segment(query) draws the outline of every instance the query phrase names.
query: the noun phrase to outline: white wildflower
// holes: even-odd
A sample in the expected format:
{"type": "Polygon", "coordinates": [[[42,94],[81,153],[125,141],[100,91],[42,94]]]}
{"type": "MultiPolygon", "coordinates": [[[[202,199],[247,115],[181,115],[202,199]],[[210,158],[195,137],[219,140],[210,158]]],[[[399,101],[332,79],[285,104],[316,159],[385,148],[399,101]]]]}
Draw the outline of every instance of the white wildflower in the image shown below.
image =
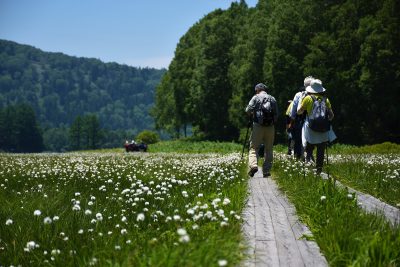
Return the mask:
{"type": "Polygon", "coordinates": [[[218,266],[224,267],[222,266],[227,266],[228,263],[227,260],[221,259],[223,260],[218,260],[218,266]]]}
{"type": "Polygon", "coordinates": [[[44,224],[51,224],[52,223],[52,219],[49,217],[45,217],[44,220],[44,224]]]}
{"type": "Polygon", "coordinates": [[[139,221],[144,221],[145,217],[145,216],[143,213],[139,213],[137,216],[136,220],[139,221]]]}
{"type": "Polygon", "coordinates": [[[13,223],[13,221],[11,219],[7,219],[5,224],[8,225],[14,224],[13,223]]]}
{"type": "Polygon", "coordinates": [[[33,216],[40,216],[41,215],[41,211],[39,210],[35,210],[33,214],[35,215],[33,216]]]}

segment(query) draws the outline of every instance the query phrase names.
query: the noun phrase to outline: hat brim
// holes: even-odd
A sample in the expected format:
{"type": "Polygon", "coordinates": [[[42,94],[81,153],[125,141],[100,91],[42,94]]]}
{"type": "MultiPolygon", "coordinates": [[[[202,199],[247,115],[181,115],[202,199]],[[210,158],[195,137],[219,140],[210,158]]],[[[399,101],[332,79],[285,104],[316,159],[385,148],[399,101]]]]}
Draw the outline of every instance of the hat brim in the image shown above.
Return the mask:
{"type": "Polygon", "coordinates": [[[321,93],[326,91],[327,90],[323,87],[321,86],[315,87],[314,85],[314,89],[311,85],[306,87],[306,91],[309,93],[321,93]]]}

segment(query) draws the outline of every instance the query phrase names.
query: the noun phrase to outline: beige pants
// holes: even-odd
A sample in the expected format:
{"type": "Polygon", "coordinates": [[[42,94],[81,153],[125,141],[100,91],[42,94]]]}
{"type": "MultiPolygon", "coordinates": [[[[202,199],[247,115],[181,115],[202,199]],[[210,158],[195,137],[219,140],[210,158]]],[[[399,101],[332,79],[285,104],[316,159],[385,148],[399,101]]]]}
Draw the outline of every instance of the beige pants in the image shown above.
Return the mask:
{"type": "Polygon", "coordinates": [[[261,144],[264,144],[265,148],[264,150],[264,154],[263,173],[264,175],[270,172],[272,166],[273,160],[273,147],[275,131],[274,126],[261,126],[255,123],[253,125],[253,130],[250,138],[249,163],[249,170],[254,167],[258,167],[257,161],[258,157],[258,150],[261,144]]]}

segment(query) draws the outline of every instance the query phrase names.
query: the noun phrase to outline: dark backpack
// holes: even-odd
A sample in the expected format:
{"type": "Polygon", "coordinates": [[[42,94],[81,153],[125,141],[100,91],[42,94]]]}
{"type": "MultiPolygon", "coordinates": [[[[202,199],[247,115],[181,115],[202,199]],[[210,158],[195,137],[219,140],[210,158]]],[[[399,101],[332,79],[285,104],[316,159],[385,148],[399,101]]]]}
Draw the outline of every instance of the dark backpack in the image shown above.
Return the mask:
{"type": "Polygon", "coordinates": [[[311,95],[311,97],[313,101],[313,105],[312,109],[311,114],[308,115],[308,119],[309,127],[313,130],[317,132],[326,132],[330,130],[330,122],[328,118],[328,114],[326,104],[326,98],[324,97],[321,99],[316,98],[315,96],[311,95]]]}
{"type": "Polygon", "coordinates": [[[272,98],[269,96],[267,96],[262,99],[262,101],[258,103],[254,112],[254,121],[259,124],[264,126],[268,126],[273,125],[274,121],[274,112],[272,98]]]}

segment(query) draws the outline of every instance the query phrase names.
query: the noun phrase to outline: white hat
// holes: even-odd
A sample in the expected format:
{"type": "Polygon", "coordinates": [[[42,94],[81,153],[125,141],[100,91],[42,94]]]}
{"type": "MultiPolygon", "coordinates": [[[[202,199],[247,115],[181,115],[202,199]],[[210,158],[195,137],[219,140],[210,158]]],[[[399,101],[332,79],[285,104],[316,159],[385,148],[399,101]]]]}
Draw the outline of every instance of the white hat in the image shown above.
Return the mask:
{"type": "Polygon", "coordinates": [[[315,79],[311,81],[310,85],[306,87],[306,91],[310,93],[321,93],[326,91],[326,90],[322,85],[322,84],[321,80],[317,79],[315,79]]]}
{"type": "Polygon", "coordinates": [[[311,76],[309,76],[305,78],[304,81],[304,85],[305,87],[309,86],[311,82],[314,78],[311,76]]]}

